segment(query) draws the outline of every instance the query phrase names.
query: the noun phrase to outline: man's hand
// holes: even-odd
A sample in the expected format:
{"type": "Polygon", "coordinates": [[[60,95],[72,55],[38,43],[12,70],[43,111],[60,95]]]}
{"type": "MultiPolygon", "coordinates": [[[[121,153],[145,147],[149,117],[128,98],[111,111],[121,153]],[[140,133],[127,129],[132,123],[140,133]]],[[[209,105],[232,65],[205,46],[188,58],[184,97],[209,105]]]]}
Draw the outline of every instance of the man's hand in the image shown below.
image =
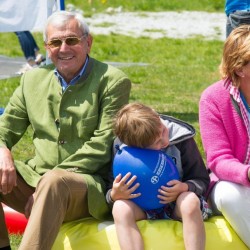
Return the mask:
{"type": "Polygon", "coordinates": [[[113,183],[113,186],[110,195],[111,195],[111,199],[114,201],[121,199],[125,200],[130,199],[132,199],[140,196],[141,194],[142,193],[138,193],[134,194],[134,191],[138,188],[140,184],[138,183],[134,184],[135,181],[137,177],[135,175],[131,177],[131,173],[129,171],[122,179],[122,175],[120,174],[116,177],[113,183]]]}
{"type": "Polygon", "coordinates": [[[6,147],[0,147],[0,192],[5,195],[6,194],[10,193],[12,191],[13,187],[17,185],[16,180],[17,180],[16,171],[14,164],[14,163],[10,150],[6,147]]]}

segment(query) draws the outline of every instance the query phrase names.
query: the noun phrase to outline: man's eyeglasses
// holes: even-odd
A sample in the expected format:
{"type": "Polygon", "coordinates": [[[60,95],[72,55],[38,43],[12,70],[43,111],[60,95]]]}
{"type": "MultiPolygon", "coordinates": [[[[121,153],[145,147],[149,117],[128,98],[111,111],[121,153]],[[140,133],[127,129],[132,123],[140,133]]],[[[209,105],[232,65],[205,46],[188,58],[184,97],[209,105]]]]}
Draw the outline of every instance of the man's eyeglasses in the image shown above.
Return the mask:
{"type": "Polygon", "coordinates": [[[68,37],[61,39],[57,38],[59,39],[53,39],[47,42],[46,45],[50,47],[51,48],[59,48],[62,44],[64,42],[69,46],[73,46],[79,44],[84,37],[88,35],[86,32],[82,37],[78,38],[80,37],[68,37]]]}

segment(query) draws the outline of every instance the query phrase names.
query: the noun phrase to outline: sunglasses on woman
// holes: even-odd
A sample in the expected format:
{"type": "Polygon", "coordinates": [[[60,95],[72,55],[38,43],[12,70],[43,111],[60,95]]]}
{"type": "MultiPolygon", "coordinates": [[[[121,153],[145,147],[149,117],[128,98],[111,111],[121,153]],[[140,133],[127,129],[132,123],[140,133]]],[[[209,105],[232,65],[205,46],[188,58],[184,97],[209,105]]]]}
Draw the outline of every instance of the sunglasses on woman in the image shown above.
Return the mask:
{"type": "Polygon", "coordinates": [[[79,44],[84,37],[88,35],[86,32],[82,37],[78,38],[80,37],[71,36],[73,37],[68,37],[60,39],[59,38],[53,39],[47,42],[46,45],[51,48],[59,48],[63,43],[64,42],[69,46],[73,46],[79,44]]]}

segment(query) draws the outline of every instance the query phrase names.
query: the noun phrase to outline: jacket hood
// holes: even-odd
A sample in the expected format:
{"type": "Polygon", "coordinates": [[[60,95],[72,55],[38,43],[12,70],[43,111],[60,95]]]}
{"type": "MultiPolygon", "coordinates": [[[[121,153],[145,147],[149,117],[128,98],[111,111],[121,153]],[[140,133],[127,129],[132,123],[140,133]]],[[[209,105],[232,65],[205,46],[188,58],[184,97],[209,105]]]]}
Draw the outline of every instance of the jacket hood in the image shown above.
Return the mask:
{"type": "Polygon", "coordinates": [[[191,125],[183,121],[178,119],[171,116],[160,114],[162,121],[169,131],[169,138],[170,144],[168,145],[173,145],[180,142],[188,139],[194,137],[196,133],[194,127],[191,125]]]}

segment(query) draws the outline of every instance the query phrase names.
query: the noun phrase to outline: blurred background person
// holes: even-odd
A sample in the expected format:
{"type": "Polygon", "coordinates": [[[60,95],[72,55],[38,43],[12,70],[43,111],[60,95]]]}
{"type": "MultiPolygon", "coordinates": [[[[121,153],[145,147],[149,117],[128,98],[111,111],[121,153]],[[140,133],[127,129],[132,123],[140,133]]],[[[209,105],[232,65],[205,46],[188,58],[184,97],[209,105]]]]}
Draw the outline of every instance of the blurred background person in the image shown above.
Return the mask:
{"type": "Polygon", "coordinates": [[[45,61],[45,57],[40,53],[40,50],[33,36],[30,31],[22,31],[18,32],[14,32],[17,36],[22,49],[24,55],[26,59],[27,63],[22,67],[18,73],[21,74],[28,70],[32,69],[34,67],[38,66],[43,62],[45,61]]]}
{"type": "Polygon", "coordinates": [[[249,24],[250,26],[250,1],[248,0],[226,0],[225,7],[225,12],[227,16],[226,29],[226,38],[230,34],[232,30],[242,24],[249,24]]]}

